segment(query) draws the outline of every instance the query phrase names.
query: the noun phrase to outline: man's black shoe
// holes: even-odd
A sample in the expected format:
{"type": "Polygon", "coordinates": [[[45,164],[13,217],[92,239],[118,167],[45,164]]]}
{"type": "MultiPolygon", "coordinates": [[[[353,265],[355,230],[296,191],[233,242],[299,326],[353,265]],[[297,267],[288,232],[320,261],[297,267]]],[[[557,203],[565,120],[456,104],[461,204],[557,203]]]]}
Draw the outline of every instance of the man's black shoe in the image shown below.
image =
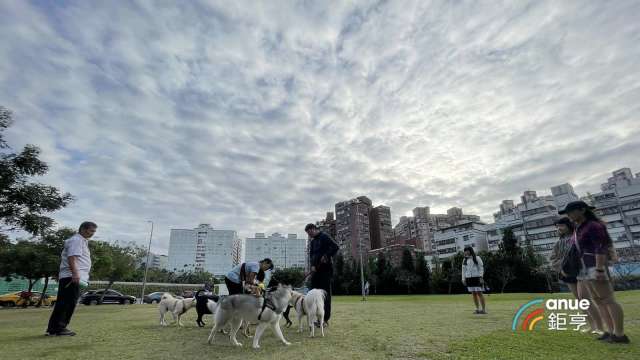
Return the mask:
{"type": "Polygon", "coordinates": [[[624,343],[626,344],[630,342],[629,338],[625,335],[621,336],[611,335],[611,336],[607,341],[610,343],[624,343]]]}
{"type": "Polygon", "coordinates": [[[64,329],[54,334],[57,336],[75,336],[76,334],[76,333],[72,331],[67,329],[64,329]]]}
{"type": "Polygon", "coordinates": [[[607,332],[604,333],[604,334],[597,338],[597,340],[606,341],[611,337],[611,336],[612,335],[607,332]]]}

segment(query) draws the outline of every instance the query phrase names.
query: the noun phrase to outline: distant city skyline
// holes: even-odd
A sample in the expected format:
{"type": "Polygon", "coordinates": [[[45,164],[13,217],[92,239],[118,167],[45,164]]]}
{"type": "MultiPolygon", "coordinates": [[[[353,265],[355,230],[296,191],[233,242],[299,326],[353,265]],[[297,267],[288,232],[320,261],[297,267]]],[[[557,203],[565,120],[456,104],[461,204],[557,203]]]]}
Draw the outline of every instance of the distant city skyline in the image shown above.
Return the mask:
{"type": "Polygon", "coordinates": [[[86,219],[99,224],[96,239],[147,244],[151,219],[154,223],[153,253],[167,254],[171,229],[207,222],[215,229],[235,229],[241,239],[258,232],[303,234],[304,224],[320,220],[339,202],[362,195],[391,208],[392,224],[416,207],[429,206],[434,214],[457,206],[489,223],[501,200],[516,199],[527,189],[546,195],[552,186],[570,182],[578,194],[595,193],[613,170],[628,167],[640,172],[640,129],[637,118],[640,111],[640,42],[639,1],[607,2],[527,1],[496,3],[415,0],[374,3],[274,2],[250,3],[206,2],[133,4],[120,2],[50,2],[2,1],[0,29],[0,103],[14,112],[15,124],[4,133],[14,150],[30,143],[38,145],[51,171],[39,180],[73,194],[77,200],[52,216],[60,225],[75,228],[86,219]]]}

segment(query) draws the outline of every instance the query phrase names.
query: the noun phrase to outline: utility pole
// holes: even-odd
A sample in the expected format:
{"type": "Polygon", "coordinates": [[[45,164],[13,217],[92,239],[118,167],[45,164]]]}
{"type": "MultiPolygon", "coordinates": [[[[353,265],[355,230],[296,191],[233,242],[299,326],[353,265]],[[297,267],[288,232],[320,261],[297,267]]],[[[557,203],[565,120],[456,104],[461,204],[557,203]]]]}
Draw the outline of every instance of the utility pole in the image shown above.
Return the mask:
{"type": "Polygon", "coordinates": [[[366,301],[365,293],[364,278],[363,263],[362,244],[362,236],[360,235],[359,247],[360,263],[361,286],[362,297],[362,301],[366,301]]]}
{"type": "Polygon", "coordinates": [[[146,285],[148,269],[149,265],[150,251],[151,244],[153,233],[153,229],[154,225],[153,221],[146,221],[150,223],[151,223],[151,228],[148,247],[147,256],[145,266],[145,271],[144,275],[143,284],[140,302],[142,305],[144,302],[144,296],[146,285]]]}

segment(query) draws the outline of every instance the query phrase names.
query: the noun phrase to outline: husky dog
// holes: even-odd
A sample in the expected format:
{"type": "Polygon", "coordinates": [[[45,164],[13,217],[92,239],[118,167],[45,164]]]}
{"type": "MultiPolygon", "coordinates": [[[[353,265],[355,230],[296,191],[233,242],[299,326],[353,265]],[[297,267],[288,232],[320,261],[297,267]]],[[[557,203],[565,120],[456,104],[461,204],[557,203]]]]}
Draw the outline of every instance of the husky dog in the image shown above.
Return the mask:
{"type": "Polygon", "coordinates": [[[236,339],[237,333],[243,322],[258,324],[255,335],[253,339],[253,348],[258,350],[260,339],[266,328],[271,326],[277,337],[286,345],[291,345],[283,336],[279,323],[282,316],[282,312],[286,309],[291,297],[292,290],[290,286],[284,286],[279,283],[278,287],[267,292],[264,297],[258,297],[251,295],[240,294],[228,296],[220,302],[215,317],[215,324],[208,339],[209,345],[213,342],[218,329],[224,328],[227,323],[231,321],[232,329],[230,335],[230,339],[233,345],[238,346],[243,346],[236,339]]]}
{"type": "Polygon", "coordinates": [[[196,309],[198,316],[196,322],[200,328],[206,325],[202,319],[203,315],[208,314],[215,314],[220,300],[219,296],[214,294],[212,295],[202,295],[203,290],[199,290],[195,295],[196,303],[196,309]]]}
{"type": "Polygon", "coordinates": [[[307,315],[308,325],[310,329],[310,337],[315,337],[315,326],[314,322],[317,321],[320,323],[321,336],[324,337],[324,303],[326,295],[325,290],[319,289],[312,289],[305,295],[294,291],[290,300],[290,305],[296,309],[299,326],[298,333],[303,331],[302,317],[307,315]]]}
{"type": "Polygon", "coordinates": [[[179,326],[184,326],[181,322],[181,316],[194,306],[195,302],[195,298],[179,299],[175,299],[172,295],[168,293],[164,293],[161,298],[159,305],[160,321],[160,326],[167,326],[168,324],[165,320],[165,316],[167,312],[171,313],[173,318],[179,326]]]}

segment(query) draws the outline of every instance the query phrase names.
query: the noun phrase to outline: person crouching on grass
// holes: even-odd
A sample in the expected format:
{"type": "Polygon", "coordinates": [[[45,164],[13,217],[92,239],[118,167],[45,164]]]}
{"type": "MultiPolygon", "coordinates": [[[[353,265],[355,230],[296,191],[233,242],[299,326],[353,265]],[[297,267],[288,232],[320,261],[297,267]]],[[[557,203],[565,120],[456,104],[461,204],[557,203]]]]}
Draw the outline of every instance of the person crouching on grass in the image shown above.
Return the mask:
{"type": "Polygon", "coordinates": [[[576,225],[576,241],[581,256],[582,267],[576,279],[585,281],[592,298],[600,313],[604,324],[608,326],[608,332],[597,339],[607,341],[611,343],[630,343],[629,338],[625,335],[623,326],[624,318],[623,310],[620,304],[616,301],[611,276],[609,272],[608,262],[617,260],[612,240],[608,233],[606,225],[594,214],[593,207],[582,201],[575,201],[568,204],[559,214],[566,214],[576,225]]]}
{"type": "Polygon", "coordinates": [[[464,258],[462,266],[462,282],[472,294],[474,302],[476,307],[475,314],[486,314],[486,309],[485,300],[483,295],[484,281],[483,279],[484,271],[482,259],[476,255],[472,247],[466,247],[464,250],[464,258]]]}

